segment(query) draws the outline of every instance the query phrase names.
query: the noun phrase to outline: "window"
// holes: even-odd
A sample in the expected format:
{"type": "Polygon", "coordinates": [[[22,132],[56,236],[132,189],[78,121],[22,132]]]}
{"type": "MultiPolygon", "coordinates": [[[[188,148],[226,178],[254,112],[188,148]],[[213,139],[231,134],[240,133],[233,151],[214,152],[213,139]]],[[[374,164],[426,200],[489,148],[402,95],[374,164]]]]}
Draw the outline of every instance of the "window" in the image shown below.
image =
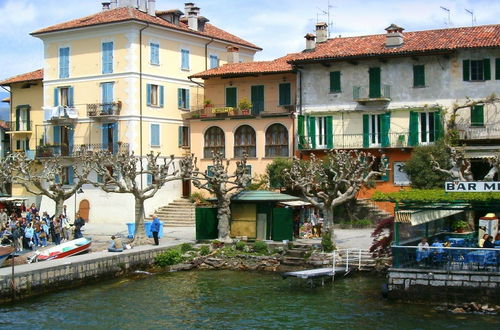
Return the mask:
{"type": "Polygon", "coordinates": [[[20,105],[16,107],[16,111],[15,130],[18,131],[31,131],[30,112],[31,107],[28,105],[20,105]]]}
{"type": "Polygon", "coordinates": [[[209,64],[210,69],[219,67],[219,60],[217,55],[210,55],[209,60],[210,58],[210,66],[209,64]]]}
{"type": "Polygon", "coordinates": [[[159,57],[159,44],[157,43],[150,43],[150,48],[151,52],[150,57],[150,63],[153,65],[158,65],[160,64],[159,57]]]}
{"type": "Polygon", "coordinates": [[[381,96],[381,71],[380,67],[372,67],[370,68],[369,69],[369,98],[380,98],[381,96]]]}
{"type": "Polygon", "coordinates": [[[377,114],[371,114],[373,115],[369,115],[369,145],[372,146],[379,146],[381,142],[381,133],[380,135],[381,127],[381,115],[377,114]]]}
{"type": "Polygon", "coordinates": [[[189,147],[189,127],[187,126],[179,126],[178,131],[178,143],[179,147],[189,147]]]}
{"type": "Polygon", "coordinates": [[[101,83],[101,95],[103,107],[102,106],[103,112],[103,114],[112,114],[113,110],[113,93],[114,83],[112,82],[101,83]]]}
{"type": "Polygon", "coordinates": [[[330,92],[333,93],[340,93],[341,91],[341,72],[339,71],[333,71],[335,72],[330,72],[330,92]]]}
{"type": "Polygon", "coordinates": [[[237,88],[235,87],[227,87],[226,90],[226,107],[234,107],[234,109],[237,105],[237,88]]]}
{"type": "Polygon", "coordinates": [[[235,138],[234,145],[234,157],[243,157],[244,153],[246,153],[248,157],[256,157],[256,135],[255,131],[251,126],[247,125],[242,125],[235,131],[234,138],[235,138]]]}
{"type": "Polygon", "coordinates": [[[481,60],[463,60],[463,81],[482,81],[491,79],[490,59],[483,59],[481,60]]]}
{"type": "Polygon", "coordinates": [[[477,126],[481,127],[484,126],[484,105],[476,105],[471,108],[471,115],[470,113],[471,120],[471,126],[477,126]]]}
{"type": "Polygon", "coordinates": [[[500,58],[496,58],[495,61],[495,78],[496,80],[500,80],[500,58]]]}
{"type": "Polygon", "coordinates": [[[73,94],[74,94],[73,87],[59,87],[54,89],[54,106],[66,106],[71,107],[74,105],[73,94]]]}
{"type": "Polygon", "coordinates": [[[428,144],[435,141],[436,138],[435,133],[435,112],[422,112],[418,115],[420,116],[419,135],[419,139],[421,144],[428,144]]]}
{"type": "Polygon", "coordinates": [[[102,73],[105,74],[113,73],[113,42],[106,42],[102,43],[102,73]]]}
{"type": "Polygon", "coordinates": [[[185,70],[189,70],[190,69],[189,56],[189,50],[183,49],[181,49],[181,69],[185,70]]]}
{"type": "Polygon", "coordinates": [[[68,78],[69,76],[69,52],[70,48],[69,47],[59,48],[59,78],[68,78]]]}
{"type": "Polygon", "coordinates": [[[155,147],[159,147],[160,145],[160,125],[158,124],[151,124],[151,146],[155,147]]]}
{"type": "Polygon", "coordinates": [[[62,168],[62,179],[61,181],[63,185],[73,185],[74,181],[74,170],[72,166],[67,166],[62,168]]]}
{"type": "Polygon", "coordinates": [[[150,106],[159,107],[163,107],[164,103],[164,87],[160,85],[151,84],[147,84],[147,89],[146,93],[147,99],[147,105],[150,106]]]}
{"type": "Polygon", "coordinates": [[[327,144],[327,117],[316,117],[316,147],[319,148],[326,148],[327,144]]]}
{"type": "Polygon", "coordinates": [[[291,84],[289,83],[283,83],[279,84],[279,104],[280,106],[284,106],[291,105],[291,84]]]}
{"type": "Polygon", "coordinates": [[[425,87],[425,66],[423,65],[414,65],[413,68],[413,87],[425,87]]]}
{"type": "Polygon", "coordinates": [[[268,157],[288,157],[289,155],[288,144],[289,146],[288,137],[288,132],[285,126],[281,124],[273,124],[267,128],[265,139],[266,137],[265,156],[268,157]]]}
{"type": "Polygon", "coordinates": [[[188,89],[182,88],[178,88],[178,108],[181,109],[190,109],[190,90],[188,89]]]}
{"type": "Polygon", "coordinates": [[[30,150],[29,143],[29,138],[24,138],[26,139],[17,139],[16,142],[16,151],[25,151],[30,150]]]}
{"type": "Polygon", "coordinates": [[[206,131],[204,135],[204,158],[212,158],[214,153],[218,152],[225,156],[225,139],[223,130],[219,127],[213,126],[206,131]]]}

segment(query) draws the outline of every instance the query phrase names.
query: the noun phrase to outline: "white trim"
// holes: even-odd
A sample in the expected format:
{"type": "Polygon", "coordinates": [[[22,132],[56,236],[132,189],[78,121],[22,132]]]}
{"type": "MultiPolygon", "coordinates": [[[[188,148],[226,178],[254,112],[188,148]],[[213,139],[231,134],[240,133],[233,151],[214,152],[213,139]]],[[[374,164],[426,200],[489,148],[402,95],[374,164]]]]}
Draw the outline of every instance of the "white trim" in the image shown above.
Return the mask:
{"type": "MultiPolygon", "coordinates": [[[[157,123],[176,124],[183,124],[183,119],[173,119],[148,116],[143,116],[142,119],[143,122],[153,122],[157,123]]],[[[123,122],[127,121],[132,122],[140,122],[140,115],[129,115],[127,116],[121,116],[115,121],[119,122],[123,122]]],[[[95,123],[95,119],[91,119],[87,117],[88,118],[79,118],[74,120],[74,123],[78,124],[81,123],[95,123]]],[[[35,125],[38,126],[52,126],[55,124],[50,121],[43,121],[43,125],[35,125]]]]}
{"type": "MultiPolygon", "coordinates": [[[[56,85],[62,82],[69,84],[79,82],[91,82],[96,80],[100,80],[123,79],[132,78],[139,79],[139,73],[133,72],[125,72],[121,73],[102,74],[90,76],[72,78],[45,80],[43,82],[44,85],[56,85]]],[[[167,78],[163,76],[143,73],[142,75],[143,79],[155,80],[168,83],[179,84],[183,84],[188,85],[194,87],[198,86],[197,84],[185,79],[173,78],[167,78]]]]}

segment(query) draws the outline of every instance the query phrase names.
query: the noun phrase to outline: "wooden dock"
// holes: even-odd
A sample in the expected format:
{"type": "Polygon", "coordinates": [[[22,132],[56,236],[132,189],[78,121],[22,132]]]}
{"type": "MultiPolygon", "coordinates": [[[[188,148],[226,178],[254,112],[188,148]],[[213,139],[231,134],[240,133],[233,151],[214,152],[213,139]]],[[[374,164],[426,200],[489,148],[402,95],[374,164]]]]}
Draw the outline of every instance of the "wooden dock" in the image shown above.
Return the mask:
{"type": "MultiPolygon", "coordinates": [[[[308,279],[320,277],[328,277],[326,276],[333,277],[334,273],[332,266],[327,268],[321,268],[299,271],[287,272],[282,274],[283,279],[284,278],[293,277],[304,279],[308,279]]],[[[339,274],[345,273],[347,268],[343,267],[335,267],[335,274],[339,274]]]]}

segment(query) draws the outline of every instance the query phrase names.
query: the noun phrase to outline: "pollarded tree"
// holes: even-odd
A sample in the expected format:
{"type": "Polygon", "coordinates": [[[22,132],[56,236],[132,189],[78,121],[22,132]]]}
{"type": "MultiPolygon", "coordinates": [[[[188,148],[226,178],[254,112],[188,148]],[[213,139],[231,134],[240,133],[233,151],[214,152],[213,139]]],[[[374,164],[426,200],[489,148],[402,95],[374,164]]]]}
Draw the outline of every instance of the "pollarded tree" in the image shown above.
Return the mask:
{"type": "Polygon", "coordinates": [[[142,158],[126,151],[120,151],[114,154],[106,150],[102,150],[86,154],[87,161],[92,164],[92,168],[98,176],[97,180],[93,179],[88,179],[90,183],[108,193],[125,193],[134,195],[135,205],[135,229],[133,245],[143,245],[149,242],[145,234],[144,219],[144,201],[151,198],[168,182],[181,179],[182,175],[176,169],[173,155],[168,158],[161,159],[159,153],[155,155],[153,152],[142,158]],[[151,179],[149,184],[142,181],[145,176],[150,176],[151,179]]]}
{"type": "Polygon", "coordinates": [[[86,182],[87,177],[91,170],[90,164],[80,157],[76,157],[74,162],[71,166],[77,179],[75,183],[67,184],[64,179],[69,173],[60,157],[55,157],[40,159],[36,161],[27,157],[25,153],[11,153],[3,162],[6,166],[1,169],[11,174],[10,181],[12,183],[21,185],[29,192],[35,195],[42,195],[47,197],[55,202],[55,215],[61,214],[63,211],[64,202],[75,194],[86,182]]]}
{"type": "Polygon", "coordinates": [[[445,147],[449,150],[450,158],[449,160],[451,167],[450,169],[446,169],[442,168],[440,163],[434,159],[434,157],[431,153],[431,164],[434,171],[441,173],[445,175],[449,178],[454,180],[463,181],[474,181],[473,176],[471,170],[471,164],[469,160],[465,157],[465,153],[463,149],[459,148],[454,148],[447,146],[445,147]]]}
{"type": "Polygon", "coordinates": [[[386,175],[388,168],[387,158],[383,154],[380,161],[378,169],[373,169],[378,159],[370,153],[359,151],[339,151],[333,150],[328,152],[328,155],[325,161],[317,159],[313,153],[309,160],[305,161],[294,158],[291,170],[285,170],[285,176],[288,185],[297,190],[313,205],[317,208],[321,210],[324,216],[324,229],[323,234],[325,238],[329,234],[334,243],[333,228],[334,208],[347,202],[355,198],[361,188],[368,185],[376,176],[386,175]]]}
{"type": "Polygon", "coordinates": [[[210,170],[200,171],[196,165],[196,159],[192,156],[184,158],[181,162],[184,178],[192,180],[194,186],[207,191],[215,196],[217,200],[218,234],[219,241],[230,241],[230,221],[231,213],[230,206],[231,198],[246,188],[251,179],[247,172],[247,155],[245,154],[241,160],[236,162],[236,167],[233,174],[228,174],[230,162],[223,159],[223,155],[219,153],[213,153],[213,162],[210,170]]]}

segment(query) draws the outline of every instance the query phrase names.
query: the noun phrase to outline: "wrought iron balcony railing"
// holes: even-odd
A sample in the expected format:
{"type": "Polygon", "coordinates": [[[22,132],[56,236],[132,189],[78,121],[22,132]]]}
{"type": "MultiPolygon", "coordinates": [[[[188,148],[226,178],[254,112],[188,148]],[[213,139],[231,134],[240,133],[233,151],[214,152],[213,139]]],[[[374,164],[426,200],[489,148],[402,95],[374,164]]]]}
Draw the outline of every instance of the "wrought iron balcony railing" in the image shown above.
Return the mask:
{"type": "Polygon", "coordinates": [[[18,121],[12,121],[6,122],[9,131],[13,132],[30,131],[31,131],[33,126],[33,122],[32,121],[20,120],[18,121]]]}
{"type": "Polygon", "coordinates": [[[405,132],[399,133],[391,133],[384,135],[379,133],[373,134],[335,134],[330,137],[326,135],[304,136],[299,136],[298,143],[299,149],[306,150],[331,149],[350,149],[373,148],[403,148],[410,147],[409,140],[409,133],[405,132]]]}
{"type": "Polygon", "coordinates": [[[119,115],[122,105],[122,101],[117,101],[119,102],[101,103],[87,104],[87,116],[90,117],[114,116],[115,116],[119,115]]]}
{"type": "Polygon", "coordinates": [[[120,142],[112,143],[113,142],[105,144],[91,144],[73,145],[69,146],[64,144],[55,145],[47,144],[37,146],[36,151],[36,158],[62,157],[73,157],[80,152],[93,151],[107,150],[114,154],[115,154],[119,151],[124,152],[129,152],[129,144],[120,142]]]}
{"type": "Polygon", "coordinates": [[[275,116],[280,115],[288,114],[295,111],[295,105],[277,105],[274,103],[256,103],[247,109],[236,107],[232,107],[224,105],[209,105],[201,109],[193,110],[183,115],[184,119],[195,119],[216,118],[239,117],[275,116]]]}
{"type": "Polygon", "coordinates": [[[361,103],[373,101],[391,101],[391,85],[382,85],[380,91],[370,91],[369,88],[361,86],[353,86],[353,100],[361,103]]]}
{"type": "Polygon", "coordinates": [[[457,125],[457,129],[459,134],[459,140],[479,140],[496,139],[500,139],[500,123],[495,123],[493,124],[473,125],[463,124],[457,125]]]}

